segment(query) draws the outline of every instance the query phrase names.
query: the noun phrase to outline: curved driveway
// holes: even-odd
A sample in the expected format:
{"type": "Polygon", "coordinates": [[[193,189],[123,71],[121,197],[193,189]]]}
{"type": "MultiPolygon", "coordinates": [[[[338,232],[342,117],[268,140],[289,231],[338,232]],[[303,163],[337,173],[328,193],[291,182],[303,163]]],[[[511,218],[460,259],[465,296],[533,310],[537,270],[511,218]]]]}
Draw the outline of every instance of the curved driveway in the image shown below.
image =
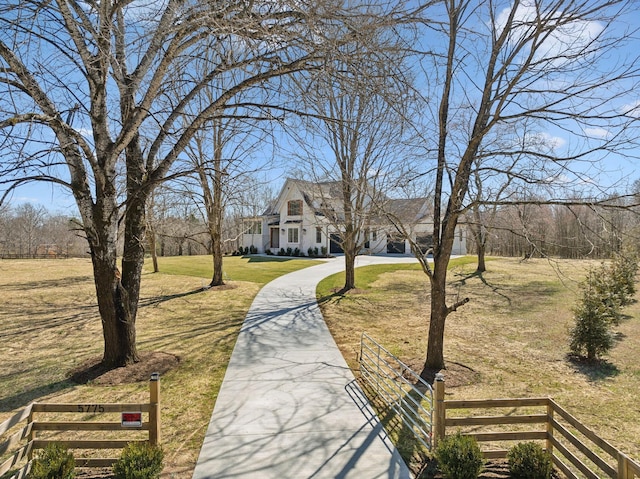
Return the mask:
{"type": "MultiPolygon", "coordinates": [[[[194,473],[193,479],[250,478],[270,479],[305,478],[325,479],[334,478],[372,479],[381,478],[410,478],[409,472],[370,408],[327,328],[315,298],[316,285],[323,278],[344,269],[344,258],[335,258],[314,266],[282,276],[264,286],[254,300],[241,329],[222,384],[194,473]]],[[[408,257],[358,256],[355,265],[417,261],[408,257]]]]}

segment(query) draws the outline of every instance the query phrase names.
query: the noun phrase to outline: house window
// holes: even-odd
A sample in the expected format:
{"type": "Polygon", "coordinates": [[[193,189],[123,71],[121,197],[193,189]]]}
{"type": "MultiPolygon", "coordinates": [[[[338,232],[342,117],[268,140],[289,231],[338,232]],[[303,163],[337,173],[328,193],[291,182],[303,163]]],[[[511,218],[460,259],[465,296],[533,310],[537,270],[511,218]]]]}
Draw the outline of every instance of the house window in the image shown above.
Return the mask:
{"type": "Polygon", "coordinates": [[[287,214],[290,216],[297,216],[302,215],[302,200],[289,200],[288,203],[287,214]]]}
{"type": "Polygon", "coordinates": [[[299,229],[297,228],[288,228],[288,243],[299,243],[299,229]]]}
{"type": "Polygon", "coordinates": [[[375,230],[374,229],[371,233],[371,240],[373,241],[377,241],[377,231],[375,230]]]}
{"type": "Polygon", "coordinates": [[[254,234],[261,235],[262,233],[262,222],[260,221],[253,221],[248,224],[248,227],[246,231],[247,234],[254,234]]]}
{"type": "Polygon", "coordinates": [[[322,243],[322,228],[320,227],[316,227],[316,243],[322,243]]]}

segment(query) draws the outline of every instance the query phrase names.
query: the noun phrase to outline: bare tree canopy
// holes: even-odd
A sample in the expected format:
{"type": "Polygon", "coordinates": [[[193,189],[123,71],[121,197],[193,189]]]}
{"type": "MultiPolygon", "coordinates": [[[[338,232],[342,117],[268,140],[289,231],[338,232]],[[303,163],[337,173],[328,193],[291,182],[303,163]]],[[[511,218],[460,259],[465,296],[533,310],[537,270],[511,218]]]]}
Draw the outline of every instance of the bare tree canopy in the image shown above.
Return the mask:
{"type": "Polygon", "coordinates": [[[426,99],[423,134],[423,173],[433,176],[435,188],[433,266],[423,261],[423,267],[430,279],[432,301],[425,373],[444,367],[443,338],[446,317],[465,301],[448,304],[445,288],[447,271],[456,227],[476,201],[505,200],[504,185],[509,185],[510,191],[526,191],[533,185],[543,185],[554,201],[563,201],[558,191],[568,182],[592,187],[596,195],[599,191],[592,179],[614,155],[632,155],[636,145],[637,101],[627,94],[635,88],[640,77],[638,57],[619,55],[622,45],[633,40],[635,34],[625,22],[634,11],[635,2],[623,1],[515,0],[511,2],[444,0],[429,10],[430,21],[425,24],[423,68],[426,86],[423,95],[426,99]],[[484,195],[470,194],[471,178],[484,187],[484,195]],[[500,193],[501,197],[487,198],[489,190],[500,193]]]}
{"type": "Polygon", "coordinates": [[[102,320],[105,346],[103,362],[111,367],[136,361],[135,325],[144,252],[147,200],[157,183],[180,173],[173,167],[197,131],[214,118],[224,116],[226,109],[240,106],[261,116],[270,115],[278,105],[265,103],[264,90],[277,91],[282,77],[321,66],[326,51],[353,34],[348,25],[356,19],[358,27],[376,29],[376,19],[391,12],[385,5],[346,5],[330,1],[302,3],[225,1],[211,2],[168,0],[162,2],[68,1],[43,2],[29,0],[3,3],[0,7],[0,144],[4,158],[0,172],[3,199],[17,186],[32,181],[51,181],[69,189],[75,198],[92,256],[99,309],[102,320]],[[124,224],[124,248],[121,269],[115,264],[119,223],[124,224]],[[223,77],[227,80],[209,101],[199,103],[208,85],[223,77]],[[253,101],[247,101],[247,92],[254,91],[253,101]]]}
{"type": "Polygon", "coordinates": [[[355,288],[355,257],[369,239],[369,228],[378,226],[386,193],[395,177],[394,173],[403,159],[403,137],[407,127],[407,118],[400,113],[409,96],[411,84],[405,75],[409,68],[404,63],[407,55],[399,43],[400,37],[387,30],[361,32],[355,39],[330,53],[321,72],[315,72],[298,79],[295,89],[307,113],[294,140],[298,149],[294,155],[310,180],[326,184],[327,188],[315,188],[319,195],[320,213],[329,223],[333,238],[344,253],[346,274],[343,292],[355,288]]]}

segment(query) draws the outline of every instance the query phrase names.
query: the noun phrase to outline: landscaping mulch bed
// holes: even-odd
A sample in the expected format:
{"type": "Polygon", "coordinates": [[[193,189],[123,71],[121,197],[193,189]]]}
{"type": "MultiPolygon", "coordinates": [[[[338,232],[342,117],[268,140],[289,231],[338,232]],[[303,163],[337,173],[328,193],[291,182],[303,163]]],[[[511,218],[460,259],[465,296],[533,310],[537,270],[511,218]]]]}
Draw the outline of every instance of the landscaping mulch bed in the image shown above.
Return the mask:
{"type": "Polygon", "coordinates": [[[70,380],[78,384],[85,384],[90,383],[96,385],[103,385],[108,386],[131,383],[140,382],[149,380],[151,374],[156,372],[162,375],[177,366],[181,358],[171,354],[160,352],[139,352],[140,361],[136,363],[125,367],[110,369],[103,367],[101,357],[94,357],[79,366],[70,372],[70,380]]]}
{"type": "Polygon", "coordinates": [[[76,478],[81,479],[113,479],[114,477],[113,473],[111,468],[76,468],[76,478]]]}

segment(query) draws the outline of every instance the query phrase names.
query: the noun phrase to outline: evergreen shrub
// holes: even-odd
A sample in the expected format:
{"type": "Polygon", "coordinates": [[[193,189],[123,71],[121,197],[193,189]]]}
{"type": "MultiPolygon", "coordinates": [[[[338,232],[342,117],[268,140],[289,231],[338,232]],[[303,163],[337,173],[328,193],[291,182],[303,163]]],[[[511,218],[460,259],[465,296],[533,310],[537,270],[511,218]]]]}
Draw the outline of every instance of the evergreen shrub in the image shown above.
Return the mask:
{"type": "Polygon", "coordinates": [[[435,450],[435,456],[438,462],[438,466],[442,473],[445,479],[476,479],[482,471],[484,464],[482,453],[475,438],[462,435],[459,431],[456,434],[448,436],[441,440],[435,450]]]}
{"type": "Polygon", "coordinates": [[[507,455],[507,459],[511,476],[514,479],[551,479],[552,475],[553,467],[551,455],[545,451],[540,445],[534,442],[525,442],[514,445],[509,451],[507,455]]]}
{"type": "Polygon", "coordinates": [[[31,479],[71,479],[75,478],[75,461],[71,452],[65,447],[55,443],[54,442],[38,453],[32,464],[31,470],[28,477],[31,479]]]}
{"type": "Polygon", "coordinates": [[[598,288],[592,285],[599,280],[593,270],[588,273],[587,281],[582,285],[583,291],[582,298],[574,308],[575,325],[570,332],[570,349],[575,354],[585,356],[590,360],[596,360],[602,355],[607,353],[614,345],[614,338],[610,326],[615,322],[610,305],[605,302],[598,288]]]}
{"type": "Polygon", "coordinates": [[[161,448],[150,444],[146,442],[131,442],[123,450],[121,456],[113,466],[114,479],[158,479],[163,467],[162,463],[164,458],[164,454],[161,448]]]}

